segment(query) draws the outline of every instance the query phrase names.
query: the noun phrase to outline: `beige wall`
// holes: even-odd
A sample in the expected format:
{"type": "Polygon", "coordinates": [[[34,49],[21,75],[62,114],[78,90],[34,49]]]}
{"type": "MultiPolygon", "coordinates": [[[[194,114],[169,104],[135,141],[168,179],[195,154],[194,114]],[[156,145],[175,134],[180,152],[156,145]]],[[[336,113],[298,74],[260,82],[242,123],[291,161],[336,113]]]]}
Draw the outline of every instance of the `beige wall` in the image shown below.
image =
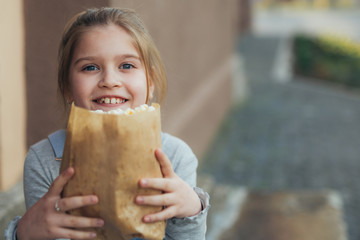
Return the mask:
{"type": "Polygon", "coordinates": [[[0,42],[0,190],[6,190],[19,180],[22,174],[24,156],[25,156],[25,77],[24,68],[24,37],[23,14],[22,0],[14,0],[10,1],[1,1],[0,28],[1,35],[0,42]]]}
{"type": "Polygon", "coordinates": [[[27,56],[27,72],[28,114],[27,143],[32,144],[58,128],[63,126],[61,117],[61,108],[57,105],[56,92],[56,53],[61,31],[67,19],[75,13],[88,7],[104,6],[127,7],[135,9],[142,17],[159,48],[167,69],[169,81],[168,97],[163,109],[163,122],[164,130],[179,136],[188,142],[198,156],[202,155],[229,105],[231,97],[230,64],[233,49],[233,45],[238,25],[239,0],[188,0],[184,1],[170,0],[118,0],[102,1],[38,0],[36,1],[25,1],[27,56]]]}

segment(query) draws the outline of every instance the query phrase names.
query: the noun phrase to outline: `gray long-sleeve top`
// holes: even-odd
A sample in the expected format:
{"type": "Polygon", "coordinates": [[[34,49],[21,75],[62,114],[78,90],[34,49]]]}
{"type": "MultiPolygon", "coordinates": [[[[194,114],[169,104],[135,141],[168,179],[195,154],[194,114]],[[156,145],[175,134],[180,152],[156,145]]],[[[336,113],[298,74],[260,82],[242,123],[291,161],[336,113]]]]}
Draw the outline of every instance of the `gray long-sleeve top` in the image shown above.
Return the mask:
{"type": "MultiPolygon", "coordinates": [[[[192,187],[201,199],[203,206],[203,210],[197,215],[180,219],[176,218],[167,219],[165,240],[175,239],[184,240],[188,239],[195,240],[201,240],[205,239],[206,227],[206,219],[209,206],[209,195],[196,187],[196,171],[198,163],[197,159],[190,148],[186,143],[179,139],[166,133],[162,133],[162,148],[171,161],[175,173],[192,187]]],[[[29,151],[26,158],[24,168],[24,188],[26,207],[28,209],[38,201],[48,190],[51,184],[59,174],[59,170],[61,162],[55,160],[55,153],[49,139],[45,139],[30,147],[29,151]]],[[[6,239],[11,240],[15,240],[16,232],[16,228],[19,218],[16,218],[9,226],[5,234],[6,239]]],[[[62,139],[56,139],[63,146],[66,137],[64,133],[62,139]]],[[[62,148],[61,153],[62,156],[62,148]]]]}

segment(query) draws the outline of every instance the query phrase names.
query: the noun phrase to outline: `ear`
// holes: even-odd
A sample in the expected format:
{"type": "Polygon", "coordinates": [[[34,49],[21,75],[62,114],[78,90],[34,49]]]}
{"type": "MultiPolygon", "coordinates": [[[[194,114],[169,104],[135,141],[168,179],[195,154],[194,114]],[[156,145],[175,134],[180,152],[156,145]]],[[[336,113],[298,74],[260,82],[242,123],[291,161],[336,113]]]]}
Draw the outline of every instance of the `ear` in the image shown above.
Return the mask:
{"type": "Polygon", "coordinates": [[[154,83],[152,79],[150,79],[149,82],[149,100],[151,101],[153,99],[153,95],[154,93],[155,87],[154,83]]]}

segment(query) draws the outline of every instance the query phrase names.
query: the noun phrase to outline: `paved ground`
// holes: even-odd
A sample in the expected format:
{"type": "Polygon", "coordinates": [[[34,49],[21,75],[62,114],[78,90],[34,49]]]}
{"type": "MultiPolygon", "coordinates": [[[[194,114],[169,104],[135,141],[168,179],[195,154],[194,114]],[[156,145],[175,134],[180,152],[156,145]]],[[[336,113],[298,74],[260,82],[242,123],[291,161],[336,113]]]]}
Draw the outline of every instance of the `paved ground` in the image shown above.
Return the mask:
{"type": "Polygon", "coordinates": [[[236,106],[230,111],[200,168],[200,173],[212,175],[217,183],[241,186],[257,190],[310,190],[333,189],[338,191],[344,200],[346,220],[349,240],[360,240],[360,231],[358,224],[360,220],[360,208],[358,204],[360,197],[360,187],[357,180],[360,170],[360,147],[360,95],[348,90],[339,88],[332,85],[295,78],[282,84],[273,80],[271,74],[277,48],[280,42],[278,38],[247,36],[240,39],[238,51],[243,55],[251,92],[249,99],[240,106],[236,106]]]}

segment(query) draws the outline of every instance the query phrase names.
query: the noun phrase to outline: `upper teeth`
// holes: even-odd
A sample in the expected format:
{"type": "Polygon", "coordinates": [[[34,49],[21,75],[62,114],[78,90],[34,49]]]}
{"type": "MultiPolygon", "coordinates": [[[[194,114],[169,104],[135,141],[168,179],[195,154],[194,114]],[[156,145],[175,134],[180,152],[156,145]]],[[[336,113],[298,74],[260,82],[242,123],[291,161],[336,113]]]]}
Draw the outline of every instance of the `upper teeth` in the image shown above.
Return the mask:
{"type": "Polygon", "coordinates": [[[123,102],[127,101],[125,99],[115,98],[102,98],[97,100],[99,104],[100,103],[113,104],[125,103],[123,102]]]}

